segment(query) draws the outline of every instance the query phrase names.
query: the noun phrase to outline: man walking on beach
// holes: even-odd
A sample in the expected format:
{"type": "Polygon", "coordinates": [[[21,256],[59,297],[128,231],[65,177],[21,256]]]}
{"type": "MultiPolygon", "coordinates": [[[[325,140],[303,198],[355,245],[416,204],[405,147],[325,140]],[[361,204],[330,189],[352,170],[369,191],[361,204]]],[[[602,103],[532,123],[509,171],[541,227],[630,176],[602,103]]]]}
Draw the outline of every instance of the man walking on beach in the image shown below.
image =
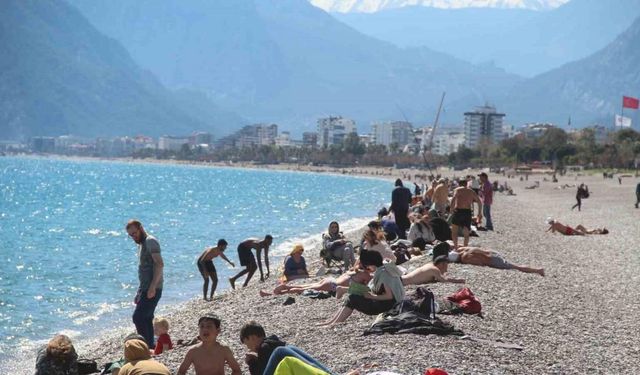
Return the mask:
{"type": "Polygon", "coordinates": [[[246,268],[229,280],[232,289],[235,289],[235,281],[240,277],[246,274],[248,274],[242,287],[246,287],[258,267],[260,272],[260,281],[264,281],[264,277],[263,273],[261,255],[263,248],[265,252],[265,263],[267,271],[266,277],[268,278],[270,274],[268,254],[269,247],[270,247],[274,238],[270,235],[266,235],[263,240],[252,238],[246,239],[239,244],[237,249],[240,265],[246,268]],[[256,259],[251,250],[255,248],[258,261],[256,266],[256,259]]]}
{"type": "Polygon", "coordinates": [[[636,187],[636,199],[635,208],[637,209],[639,207],[640,201],[640,183],[638,183],[636,187]]]}
{"type": "Polygon", "coordinates": [[[441,179],[438,184],[434,190],[432,199],[433,203],[433,207],[438,213],[442,215],[446,212],[446,207],[448,203],[448,195],[449,189],[447,180],[441,179]]]}
{"type": "Polygon", "coordinates": [[[454,245],[454,249],[458,249],[458,228],[463,226],[464,242],[464,246],[468,246],[469,240],[470,229],[472,221],[472,206],[475,201],[478,206],[478,222],[480,222],[482,218],[482,204],[477,194],[465,185],[467,185],[463,180],[459,187],[455,189],[451,203],[452,221],[452,238],[454,245]]]}
{"type": "Polygon", "coordinates": [[[406,233],[410,226],[410,222],[408,218],[409,205],[410,205],[412,198],[412,193],[408,188],[404,187],[401,179],[397,179],[395,182],[395,187],[392,193],[392,201],[390,209],[394,214],[396,224],[400,230],[400,235],[398,236],[402,239],[406,239],[406,233]]]}
{"type": "Polygon", "coordinates": [[[482,202],[482,213],[485,219],[485,228],[490,231],[493,231],[493,227],[491,215],[491,208],[493,197],[493,189],[492,185],[488,179],[488,175],[483,172],[479,174],[481,186],[480,187],[480,195],[482,202]]]}
{"type": "Polygon", "coordinates": [[[133,321],[139,334],[144,337],[148,347],[152,349],[155,347],[154,342],[153,322],[155,309],[162,295],[163,281],[163,268],[164,266],[159,243],[156,238],[146,233],[141,223],[136,220],[130,220],[125,227],[128,234],[138,246],[138,252],[139,264],[138,269],[139,287],[134,302],[137,304],[133,314],[133,321]]]}

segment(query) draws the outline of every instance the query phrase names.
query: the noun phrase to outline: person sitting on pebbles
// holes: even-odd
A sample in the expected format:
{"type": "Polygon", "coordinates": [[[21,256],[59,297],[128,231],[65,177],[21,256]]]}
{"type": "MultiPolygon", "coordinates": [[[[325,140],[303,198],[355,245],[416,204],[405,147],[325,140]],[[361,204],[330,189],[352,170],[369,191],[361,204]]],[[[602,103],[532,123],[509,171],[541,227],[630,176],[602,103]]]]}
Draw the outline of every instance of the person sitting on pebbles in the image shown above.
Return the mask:
{"type": "Polygon", "coordinates": [[[402,272],[393,262],[383,263],[382,255],[378,252],[365,250],[361,252],[359,260],[361,267],[370,272],[374,273],[371,290],[362,294],[349,294],[342,308],[330,319],[319,324],[321,326],[331,326],[343,322],[356,310],[368,315],[376,315],[389,310],[398,302],[403,300],[405,295],[404,288],[401,278],[402,272]]]}
{"type": "Polygon", "coordinates": [[[547,232],[551,231],[551,233],[559,232],[564,235],[577,235],[600,234],[605,235],[610,232],[605,228],[601,228],[589,229],[580,224],[574,228],[563,224],[558,221],[548,217],[547,222],[551,226],[545,231],[547,232]]]}
{"type": "Polygon", "coordinates": [[[504,259],[501,254],[492,250],[478,247],[460,247],[448,253],[449,262],[454,263],[466,264],[480,266],[484,266],[497,269],[506,269],[504,270],[514,269],[526,273],[535,273],[545,277],[545,272],[543,268],[533,268],[528,266],[512,264],[504,259]]]}
{"type": "Polygon", "coordinates": [[[285,258],[284,263],[284,268],[282,280],[284,282],[292,281],[297,279],[308,278],[309,274],[306,265],[305,259],[302,255],[304,251],[303,244],[296,244],[290,254],[285,258]]]}

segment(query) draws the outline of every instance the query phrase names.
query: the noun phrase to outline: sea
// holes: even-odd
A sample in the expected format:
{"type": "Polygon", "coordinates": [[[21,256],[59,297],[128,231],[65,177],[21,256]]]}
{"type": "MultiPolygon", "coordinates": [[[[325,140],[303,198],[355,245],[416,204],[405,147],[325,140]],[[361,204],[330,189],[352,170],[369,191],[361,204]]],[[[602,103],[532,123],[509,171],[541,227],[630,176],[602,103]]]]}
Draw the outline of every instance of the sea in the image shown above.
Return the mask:
{"type": "MultiPolygon", "coordinates": [[[[340,221],[343,232],[362,227],[390,200],[392,183],[377,179],[325,174],[188,165],[26,157],[0,157],[0,374],[9,373],[19,363],[31,374],[36,349],[57,333],[67,334],[77,343],[95,337],[115,326],[134,327],[130,321],[137,284],[136,246],[125,232],[125,223],[132,218],[140,220],[148,232],[159,239],[165,264],[163,295],[157,314],[190,299],[201,298],[202,280],[195,263],[202,251],[222,237],[230,243],[226,255],[237,264],[237,243],[246,238],[273,234],[274,242],[270,255],[273,273],[295,242],[309,247],[319,244],[321,234],[332,220],[340,221]]],[[[229,287],[227,278],[240,270],[216,259],[221,291],[229,287]]]]}

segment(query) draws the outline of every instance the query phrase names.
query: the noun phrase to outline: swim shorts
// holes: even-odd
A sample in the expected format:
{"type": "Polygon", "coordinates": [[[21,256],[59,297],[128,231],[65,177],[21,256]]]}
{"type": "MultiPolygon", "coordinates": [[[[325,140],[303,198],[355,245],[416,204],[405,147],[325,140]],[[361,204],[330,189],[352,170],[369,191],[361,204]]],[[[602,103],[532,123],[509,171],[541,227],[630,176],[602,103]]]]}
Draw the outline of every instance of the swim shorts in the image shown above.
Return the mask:
{"type": "Polygon", "coordinates": [[[493,253],[489,266],[489,267],[499,269],[503,269],[507,270],[509,269],[513,269],[513,265],[506,261],[501,255],[497,253],[493,253]]]}
{"type": "Polygon", "coordinates": [[[197,265],[200,272],[204,274],[205,272],[210,273],[217,273],[216,269],[214,265],[213,260],[208,260],[210,261],[198,261],[197,265]]]}
{"type": "Polygon", "coordinates": [[[572,228],[567,226],[565,231],[564,234],[567,235],[573,235],[575,232],[576,231],[572,228]]]}
{"type": "Polygon", "coordinates": [[[239,244],[237,250],[240,263],[241,266],[246,267],[252,264],[257,265],[255,257],[252,251],[251,252],[251,247],[245,246],[242,245],[244,244],[239,244]]]}
{"type": "Polygon", "coordinates": [[[469,209],[456,209],[453,214],[451,222],[455,225],[462,227],[471,228],[472,216],[472,211],[469,209]]]}

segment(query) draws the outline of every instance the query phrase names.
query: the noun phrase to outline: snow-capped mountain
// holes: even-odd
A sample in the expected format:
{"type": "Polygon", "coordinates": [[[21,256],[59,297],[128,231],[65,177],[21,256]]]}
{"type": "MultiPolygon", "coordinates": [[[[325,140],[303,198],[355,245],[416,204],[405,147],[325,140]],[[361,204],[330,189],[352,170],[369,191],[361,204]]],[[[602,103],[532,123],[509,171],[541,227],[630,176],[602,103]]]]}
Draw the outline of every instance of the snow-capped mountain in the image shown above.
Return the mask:
{"type": "Polygon", "coordinates": [[[495,8],[518,9],[526,9],[540,11],[554,9],[566,3],[571,0],[309,0],[312,4],[328,12],[345,13],[373,13],[384,10],[399,8],[410,6],[421,6],[448,9],[471,8],[495,8]]]}

